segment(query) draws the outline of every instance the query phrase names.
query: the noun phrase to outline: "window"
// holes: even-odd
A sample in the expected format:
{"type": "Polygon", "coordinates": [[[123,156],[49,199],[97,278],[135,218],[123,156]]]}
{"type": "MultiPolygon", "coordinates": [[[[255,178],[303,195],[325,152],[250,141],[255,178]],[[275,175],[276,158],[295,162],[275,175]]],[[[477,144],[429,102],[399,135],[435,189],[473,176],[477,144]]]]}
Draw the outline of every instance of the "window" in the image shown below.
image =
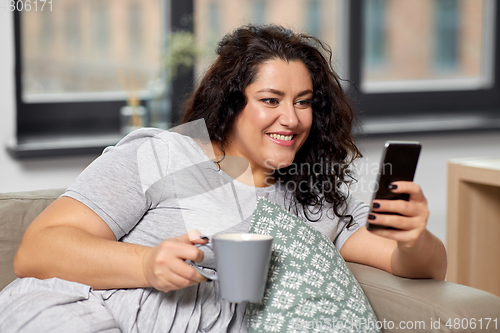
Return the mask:
{"type": "Polygon", "coordinates": [[[133,94],[138,96],[142,104],[146,104],[151,82],[157,81],[161,71],[161,54],[165,32],[173,28],[185,28],[189,22],[178,22],[192,14],[192,7],[186,9],[182,0],[58,0],[49,7],[48,2],[43,8],[13,12],[14,20],[16,65],[17,142],[9,148],[12,155],[19,157],[27,156],[99,152],[105,146],[116,143],[120,138],[120,109],[126,105],[126,98],[133,94]],[[175,20],[168,15],[176,15],[175,20]]]}
{"type": "Polygon", "coordinates": [[[42,142],[44,137],[65,137],[61,142],[70,142],[69,137],[95,135],[107,138],[91,149],[98,151],[119,138],[119,113],[126,97],[125,91],[135,91],[144,106],[166,108],[170,112],[162,124],[176,124],[179,120],[179,110],[186,96],[193,90],[196,80],[213,58],[216,42],[227,32],[246,23],[276,23],[315,35],[332,47],[335,67],[341,76],[361,115],[366,133],[376,133],[500,127],[500,67],[497,61],[500,33],[496,20],[500,13],[500,6],[493,0],[302,0],[293,1],[277,0],[59,0],[50,11],[15,12],[17,129],[18,145],[10,150],[21,157],[23,143],[42,142]],[[203,59],[198,59],[195,68],[183,71],[173,81],[169,90],[170,104],[161,96],[155,100],[154,94],[162,85],[161,54],[166,32],[192,31],[198,46],[205,51],[203,59]]]}
{"type": "Polygon", "coordinates": [[[415,1],[365,0],[351,2],[350,41],[350,79],[358,89],[350,89],[361,113],[366,133],[417,131],[454,130],[499,127],[500,92],[497,49],[500,44],[496,19],[499,9],[494,0],[423,0],[415,1]]]}
{"type": "Polygon", "coordinates": [[[493,3],[488,0],[432,0],[410,1],[366,0],[364,4],[363,36],[364,50],[362,81],[363,92],[370,93],[389,91],[401,91],[458,90],[457,83],[461,84],[461,90],[484,88],[491,84],[492,57],[486,58],[493,44],[494,14],[492,10],[493,3]]]}

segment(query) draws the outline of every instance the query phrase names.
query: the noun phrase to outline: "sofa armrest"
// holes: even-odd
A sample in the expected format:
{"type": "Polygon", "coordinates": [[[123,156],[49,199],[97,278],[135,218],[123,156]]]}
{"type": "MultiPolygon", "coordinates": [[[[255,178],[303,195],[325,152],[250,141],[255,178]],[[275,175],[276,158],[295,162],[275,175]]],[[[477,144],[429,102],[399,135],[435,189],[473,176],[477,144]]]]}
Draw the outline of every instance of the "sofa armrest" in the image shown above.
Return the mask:
{"type": "Polygon", "coordinates": [[[13,269],[13,260],[25,230],[28,226],[47,206],[61,195],[65,191],[62,189],[54,189],[50,190],[45,190],[14,193],[0,193],[0,290],[16,278],[13,269]]]}
{"type": "Polygon", "coordinates": [[[401,332],[400,323],[406,325],[407,331],[458,332],[470,332],[474,321],[476,328],[471,331],[490,332],[497,332],[500,328],[500,298],[490,293],[469,287],[448,282],[429,279],[410,279],[398,277],[384,271],[364,265],[349,262],[348,265],[364,291],[371,304],[378,319],[382,323],[386,322],[384,332],[401,332]],[[389,321],[395,324],[391,330],[389,321]],[[408,325],[412,325],[414,329],[410,329],[408,325]],[[487,329],[488,319],[490,318],[489,325],[487,329]]]}

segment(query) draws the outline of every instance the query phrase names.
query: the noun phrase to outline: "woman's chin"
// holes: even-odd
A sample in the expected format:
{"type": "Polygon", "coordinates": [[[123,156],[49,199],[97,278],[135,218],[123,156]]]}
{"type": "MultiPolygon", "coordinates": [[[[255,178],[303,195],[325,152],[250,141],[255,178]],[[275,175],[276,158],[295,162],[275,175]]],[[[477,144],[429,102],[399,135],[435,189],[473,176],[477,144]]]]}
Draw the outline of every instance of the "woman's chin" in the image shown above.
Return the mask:
{"type": "Polygon", "coordinates": [[[277,170],[285,168],[289,166],[293,163],[293,159],[274,159],[276,160],[272,160],[272,162],[268,162],[271,160],[267,160],[266,162],[266,166],[273,170],[277,170]]]}

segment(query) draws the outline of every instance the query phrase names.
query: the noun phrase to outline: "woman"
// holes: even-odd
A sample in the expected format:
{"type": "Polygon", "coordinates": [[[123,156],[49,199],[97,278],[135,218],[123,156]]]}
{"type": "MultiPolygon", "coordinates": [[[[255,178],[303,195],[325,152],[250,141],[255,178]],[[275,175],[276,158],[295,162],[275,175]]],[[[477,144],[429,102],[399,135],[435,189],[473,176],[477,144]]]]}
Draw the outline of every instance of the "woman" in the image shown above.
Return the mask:
{"type": "Polygon", "coordinates": [[[54,329],[40,324],[55,322],[59,330],[100,329],[131,331],[246,331],[245,306],[221,301],[217,284],[203,283],[205,279],[184,260],[204,261],[204,266],[213,268],[213,259],[193,245],[207,242],[198,231],[187,232],[190,224],[200,222],[198,230],[209,235],[219,232],[244,232],[248,230],[247,214],[235,224],[224,224],[225,212],[242,211],[241,207],[228,210],[228,199],[233,200],[231,188],[243,195],[264,196],[294,212],[330,237],[346,260],[368,264],[401,276],[443,279],[446,271],[446,256],[443,244],[426,230],[427,205],[420,188],[412,182],[396,182],[394,192],[410,193],[410,202],[382,201],[373,202],[370,217],[374,223],[395,227],[400,230],[377,230],[370,233],[364,226],[369,208],[345,194],[342,189],[349,181],[348,166],[360,154],[351,138],[353,112],[328,59],[322,53],[330,54],[317,39],[274,26],[247,26],[227,35],[218,45],[218,57],[187,104],[184,123],[204,118],[209,134],[208,148],[199,139],[153,129],[139,130],[128,136],[115,147],[109,148],[85,170],[65,194],[46,209],[28,228],[16,256],[14,265],[17,276],[38,278],[17,280],[2,292],[0,299],[4,311],[26,299],[22,320],[11,310],[11,323],[23,327],[37,327],[37,331],[54,329]],[[239,182],[232,182],[229,162],[233,156],[242,157],[250,164],[251,172],[233,176],[239,182]],[[221,182],[203,193],[196,190],[213,183],[211,177],[221,182]],[[378,212],[395,212],[401,215],[385,215],[378,212]],[[42,289],[44,297],[34,298],[42,289]],[[61,279],[39,281],[54,277],[61,279]],[[303,166],[322,166],[311,169],[303,166]]]}

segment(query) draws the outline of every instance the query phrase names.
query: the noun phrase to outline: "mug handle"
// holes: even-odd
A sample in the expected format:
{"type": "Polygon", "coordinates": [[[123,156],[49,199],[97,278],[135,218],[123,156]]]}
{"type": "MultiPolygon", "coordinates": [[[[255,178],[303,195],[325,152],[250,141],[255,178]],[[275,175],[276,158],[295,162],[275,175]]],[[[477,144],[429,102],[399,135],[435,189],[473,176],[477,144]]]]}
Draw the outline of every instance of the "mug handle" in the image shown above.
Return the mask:
{"type": "MultiPolygon", "coordinates": [[[[208,279],[216,281],[218,280],[218,277],[217,272],[211,273],[207,273],[203,271],[201,266],[200,266],[196,263],[190,260],[186,259],[185,262],[192,266],[202,275],[208,279]]],[[[197,248],[204,246],[208,247],[209,249],[213,251],[212,245],[211,241],[206,244],[194,244],[197,248]]]]}

